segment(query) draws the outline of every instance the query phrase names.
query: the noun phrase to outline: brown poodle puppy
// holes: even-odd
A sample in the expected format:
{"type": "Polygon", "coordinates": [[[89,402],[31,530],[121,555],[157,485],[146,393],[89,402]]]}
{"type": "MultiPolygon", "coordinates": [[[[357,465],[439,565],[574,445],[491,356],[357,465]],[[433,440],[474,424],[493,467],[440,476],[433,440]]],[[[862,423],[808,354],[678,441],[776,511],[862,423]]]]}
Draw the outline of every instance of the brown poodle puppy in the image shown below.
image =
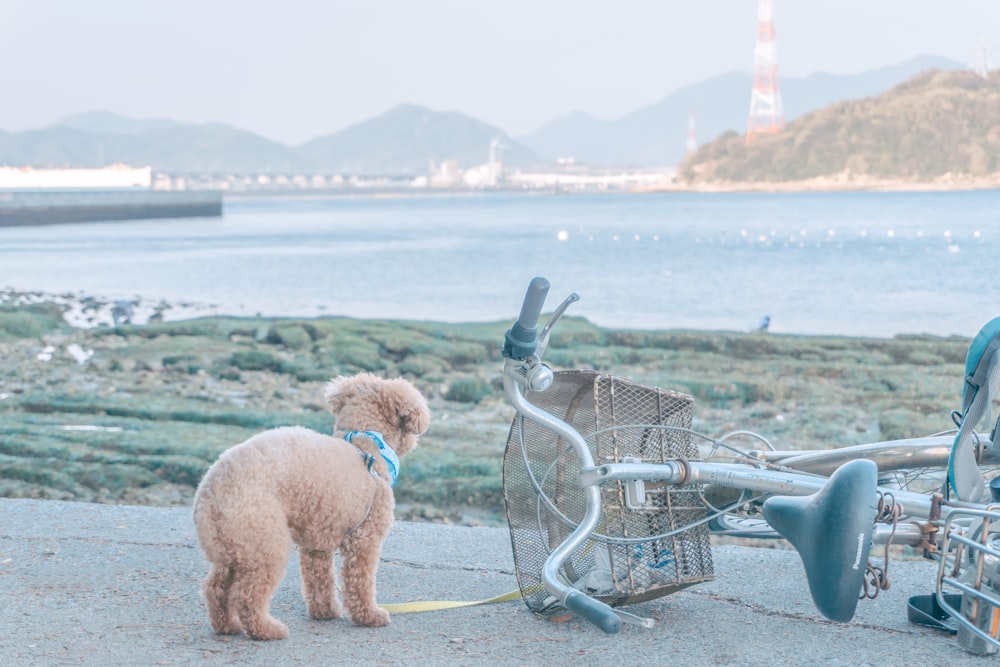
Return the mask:
{"type": "Polygon", "coordinates": [[[339,377],[328,383],[324,395],[346,439],[328,436],[298,426],[267,430],[224,452],[205,474],[194,499],[194,519],[200,544],[212,566],[203,587],[212,628],[221,635],[245,632],[253,639],[285,639],[288,627],[268,614],[271,598],[282,579],[293,542],[298,545],[304,597],[310,616],[319,620],[341,617],[333,566],[334,551],[341,551],[344,603],[354,624],[377,627],[389,623],[389,613],[376,605],[376,571],[383,542],[393,521],[394,499],[392,489],[398,463],[395,454],[405,455],[417,446],[417,436],[428,429],[430,417],[425,399],[404,379],[385,380],[365,373],[351,377],[339,377]]]}

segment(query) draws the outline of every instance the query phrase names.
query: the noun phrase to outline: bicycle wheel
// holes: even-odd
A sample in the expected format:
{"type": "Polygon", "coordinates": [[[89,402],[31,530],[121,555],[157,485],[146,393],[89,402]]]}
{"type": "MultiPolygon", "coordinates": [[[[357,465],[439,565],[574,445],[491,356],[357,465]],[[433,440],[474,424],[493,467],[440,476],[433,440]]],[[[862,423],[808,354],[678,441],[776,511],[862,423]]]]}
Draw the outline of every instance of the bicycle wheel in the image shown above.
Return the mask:
{"type": "Polygon", "coordinates": [[[723,514],[712,518],[709,523],[710,529],[713,535],[732,537],[756,539],[782,539],[781,535],[774,530],[763,517],[734,514],[723,514]]]}

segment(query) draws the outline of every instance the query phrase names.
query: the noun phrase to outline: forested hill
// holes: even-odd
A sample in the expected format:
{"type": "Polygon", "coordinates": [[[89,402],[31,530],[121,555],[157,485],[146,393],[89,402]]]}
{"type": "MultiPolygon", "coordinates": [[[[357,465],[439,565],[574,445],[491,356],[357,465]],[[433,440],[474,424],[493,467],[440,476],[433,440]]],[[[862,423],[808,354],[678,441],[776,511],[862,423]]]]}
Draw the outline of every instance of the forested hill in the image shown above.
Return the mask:
{"type": "Polygon", "coordinates": [[[841,181],[892,180],[927,182],[944,178],[979,179],[1000,174],[1000,71],[993,71],[987,80],[972,72],[931,70],[895,87],[880,96],[837,103],[789,122],[778,134],[759,136],[748,144],[743,135],[730,132],[702,146],[686,158],[680,168],[681,178],[689,183],[727,182],[731,183],[760,184],[831,178],[841,181]]]}

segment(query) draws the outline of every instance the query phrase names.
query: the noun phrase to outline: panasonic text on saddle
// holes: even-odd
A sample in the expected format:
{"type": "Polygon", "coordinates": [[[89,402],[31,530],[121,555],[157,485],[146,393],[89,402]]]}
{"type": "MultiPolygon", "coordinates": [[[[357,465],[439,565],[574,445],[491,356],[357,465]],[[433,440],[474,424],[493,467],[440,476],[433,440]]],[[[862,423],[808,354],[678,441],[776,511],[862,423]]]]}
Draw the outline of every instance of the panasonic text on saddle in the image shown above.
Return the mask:
{"type": "Polygon", "coordinates": [[[863,552],[864,548],[864,533],[863,531],[859,534],[857,547],[856,558],[852,568],[854,570],[858,570],[860,567],[863,552]]]}

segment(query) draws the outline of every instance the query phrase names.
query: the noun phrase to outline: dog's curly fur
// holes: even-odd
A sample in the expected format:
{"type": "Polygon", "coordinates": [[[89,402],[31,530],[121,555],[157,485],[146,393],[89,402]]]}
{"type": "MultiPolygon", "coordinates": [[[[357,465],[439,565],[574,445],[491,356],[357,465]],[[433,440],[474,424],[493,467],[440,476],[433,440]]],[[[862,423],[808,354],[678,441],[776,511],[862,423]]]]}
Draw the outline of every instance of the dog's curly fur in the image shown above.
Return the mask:
{"type": "MultiPolygon", "coordinates": [[[[268,613],[271,599],[284,574],[293,542],[298,545],[304,597],[309,615],[318,620],[341,617],[333,566],[334,551],[341,550],[344,605],[355,625],[378,627],[389,623],[389,613],[376,605],[375,578],[383,541],[392,525],[394,501],[386,466],[375,442],[366,437],[355,437],[352,443],[300,427],[271,429],[225,451],[207,472],[196,492],[193,511],[198,538],[211,567],[203,586],[211,626],[219,634],[247,633],[253,639],[279,639],[287,637],[287,627],[268,613]],[[373,454],[378,478],[371,475],[357,449],[373,454]]],[[[400,457],[416,447],[417,436],[425,432],[431,419],[425,400],[412,384],[402,379],[385,380],[365,373],[350,377],[339,377],[326,384],[325,396],[340,431],[362,430],[379,431],[400,457]]]]}

